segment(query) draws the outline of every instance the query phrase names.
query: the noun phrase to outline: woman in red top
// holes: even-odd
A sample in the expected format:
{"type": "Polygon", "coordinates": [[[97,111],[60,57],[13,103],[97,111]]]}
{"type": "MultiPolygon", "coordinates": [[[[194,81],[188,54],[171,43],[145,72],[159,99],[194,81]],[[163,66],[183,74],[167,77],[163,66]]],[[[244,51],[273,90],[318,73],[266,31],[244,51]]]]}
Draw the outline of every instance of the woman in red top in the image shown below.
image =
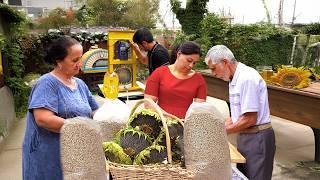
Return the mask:
{"type": "Polygon", "coordinates": [[[194,42],[188,41],[180,45],[177,54],[177,58],[174,64],[167,66],[162,66],[158,68],[148,77],[146,85],[145,94],[145,98],[149,98],[153,100],[166,112],[174,115],[184,120],[186,112],[193,101],[200,102],[206,101],[207,87],[204,79],[201,74],[192,70],[195,64],[199,61],[201,52],[199,45],[194,42]]]}

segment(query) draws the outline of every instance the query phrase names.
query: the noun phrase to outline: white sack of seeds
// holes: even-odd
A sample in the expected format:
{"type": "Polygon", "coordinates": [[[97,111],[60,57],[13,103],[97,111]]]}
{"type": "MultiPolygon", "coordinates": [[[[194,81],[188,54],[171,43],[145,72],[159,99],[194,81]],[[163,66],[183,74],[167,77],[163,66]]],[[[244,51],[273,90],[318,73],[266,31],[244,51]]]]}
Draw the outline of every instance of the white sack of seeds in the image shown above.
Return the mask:
{"type": "Polygon", "coordinates": [[[102,145],[102,138],[100,132],[100,128],[95,121],[91,119],[80,117],[75,117],[77,118],[67,119],[65,122],[61,130],[61,135],[60,139],[61,147],[61,159],[64,179],[67,180],[105,180],[107,175],[106,174],[106,164],[103,150],[102,145]]]}
{"type": "Polygon", "coordinates": [[[112,100],[110,99],[106,99],[104,103],[97,111],[93,117],[93,119],[99,121],[118,122],[127,122],[128,118],[130,114],[130,108],[123,102],[118,99],[112,100]]]}
{"type": "Polygon", "coordinates": [[[226,101],[216,98],[208,96],[207,95],[206,102],[207,102],[213,105],[214,105],[215,108],[220,112],[222,116],[224,121],[231,116],[230,115],[229,107],[226,101]]]}
{"type": "Polygon", "coordinates": [[[208,102],[193,102],[189,107],[186,113],[185,120],[187,120],[190,115],[194,113],[211,113],[215,114],[218,118],[220,120],[224,121],[225,119],[224,115],[222,115],[222,114],[218,108],[212,103],[208,102]]]}
{"type": "Polygon", "coordinates": [[[232,174],[230,154],[226,133],[224,127],[224,123],[222,119],[220,114],[211,113],[207,112],[192,112],[188,117],[185,122],[184,127],[184,150],[186,169],[195,172],[195,178],[200,180],[204,179],[217,180],[230,180],[232,174]]]}
{"type": "Polygon", "coordinates": [[[130,109],[126,104],[121,101],[117,99],[114,100],[106,99],[103,105],[97,111],[93,117],[94,120],[98,121],[99,126],[100,125],[103,138],[104,142],[113,140],[114,137],[117,132],[124,127],[125,127],[130,115],[130,109]]]}

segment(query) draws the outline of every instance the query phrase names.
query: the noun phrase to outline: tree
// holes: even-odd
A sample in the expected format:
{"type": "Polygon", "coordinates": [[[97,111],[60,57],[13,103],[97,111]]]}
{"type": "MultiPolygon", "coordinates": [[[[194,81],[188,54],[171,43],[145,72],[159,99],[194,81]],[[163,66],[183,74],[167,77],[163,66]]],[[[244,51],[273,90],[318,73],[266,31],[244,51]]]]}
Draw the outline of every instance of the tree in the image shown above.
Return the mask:
{"type": "Polygon", "coordinates": [[[123,26],[129,27],[135,29],[142,27],[153,28],[154,28],[158,19],[159,15],[158,11],[159,5],[159,0],[130,0],[128,3],[127,10],[123,16],[121,21],[123,26]]]}
{"type": "Polygon", "coordinates": [[[117,0],[102,0],[104,1],[98,0],[87,0],[87,5],[90,11],[92,12],[91,17],[92,18],[90,24],[93,25],[102,25],[115,26],[119,26],[119,24],[124,13],[126,9],[126,2],[117,0]]]}
{"type": "Polygon", "coordinates": [[[207,45],[207,49],[204,50],[206,50],[213,45],[224,43],[224,39],[226,35],[227,31],[228,25],[225,21],[216,15],[212,13],[210,13],[201,21],[200,26],[201,27],[199,31],[203,41],[205,41],[208,43],[202,43],[207,45]]]}
{"type": "Polygon", "coordinates": [[[182,30],[187,34],[198,34],[199,24],[204,17],[207,12],[207,8],[206,5],[209,0],[187,0],[186,8],[185,9],[181,7],[181,2],[178,0],[170,0],[172,11],[174,12],[182,27],[182,30]]]}
{"type": "Polygon", "coordinates": [[[91,12],[90,11],[87,7],[88,6],[84,5],[82,7],[75,11],[75,17],[81,26],[87,26],[90,21],[90,18],[93,17],[91,12]]]}
{"type": "Polygon", "coordinates": [[[74,24],[75,20],[73,14],[71,13],[66,13],[68,12],[60,8],[53,9],[55,10],[50,11],[48,17],[40,18],[38,20],[39,24],[39,28],[45,29],[47,30],[51,28],[60,29],[61,27],[69,25],[74,24]]]}

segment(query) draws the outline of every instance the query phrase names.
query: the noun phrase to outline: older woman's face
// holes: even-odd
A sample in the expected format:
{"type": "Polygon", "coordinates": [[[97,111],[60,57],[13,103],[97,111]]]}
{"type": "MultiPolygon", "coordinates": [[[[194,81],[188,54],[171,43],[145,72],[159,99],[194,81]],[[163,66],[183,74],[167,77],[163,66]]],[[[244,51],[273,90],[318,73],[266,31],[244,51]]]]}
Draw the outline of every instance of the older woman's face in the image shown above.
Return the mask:
{"type": "Polygon", "coordinates": [[[80,69],[80,68],[82,65],[82,63],[80,59],[83,53],[83,49],[81,45],[79,44],[75,44],[68,49],[68,54],[62,61],[58,62],[58,66],[62,69],[59,69],[66,74],[70,76],[73,76],[79,73],[80,69]]]}
{"type": "Polygon", "coordinates": [[[191,71],[194,66],[198,61],[199,63],[200,56],[199,54],[195,54],[187,55],[184,54],[179,51],[177,54],[177,60],[176,62],[178,66],[181,70],[182,71],[187,72],[191,71]]]}

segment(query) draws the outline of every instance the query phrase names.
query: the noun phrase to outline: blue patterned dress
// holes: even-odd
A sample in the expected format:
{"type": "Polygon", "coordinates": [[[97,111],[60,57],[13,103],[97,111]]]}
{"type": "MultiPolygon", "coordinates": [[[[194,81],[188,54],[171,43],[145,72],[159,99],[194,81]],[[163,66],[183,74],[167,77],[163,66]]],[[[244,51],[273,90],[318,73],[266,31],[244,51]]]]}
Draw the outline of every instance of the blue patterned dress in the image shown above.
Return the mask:
{"type": "Polygon", "coordinates": [[[77,88],[73,90],[66,86],[50,73],[49,73],[42,76],[32,90],[29,100],[29,104],[26,123],[25,136],[24,136],[22,157],[23,161],[23,180],[59,180],[63,179],[62,172],[60,154],[60,134],[48,130],[38,126],[35,121],[33,113],[33,109],[38,108],[44,108],[53,112],[58,116],[66,119],[79,116],[90,117],[92,111],[98,109],[98,105],[85,83],[81,80],[75,77],[77,88]]]}

